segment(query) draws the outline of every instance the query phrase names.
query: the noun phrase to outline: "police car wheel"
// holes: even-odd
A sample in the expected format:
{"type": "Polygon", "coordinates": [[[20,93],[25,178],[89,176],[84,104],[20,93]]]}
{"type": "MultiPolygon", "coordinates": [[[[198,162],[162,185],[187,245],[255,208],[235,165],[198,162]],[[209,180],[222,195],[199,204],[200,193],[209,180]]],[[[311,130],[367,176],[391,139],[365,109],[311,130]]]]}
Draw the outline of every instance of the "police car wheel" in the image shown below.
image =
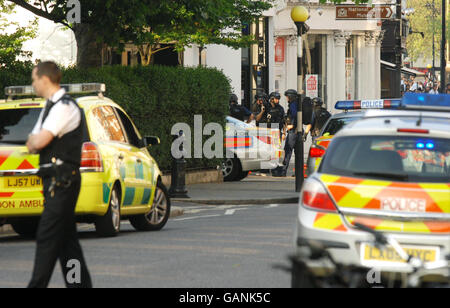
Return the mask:
{"type": "Polygon", "coordinates": [[[241,170],[241,165],[239,159],[235,158],[228,158],[223,161],[222,166],[222,171],[224,179],[224,181],[237,181],[242,171],[241,170]]]}
{"type": "Polygon", "coordinates": [[[39,218],[20,218],[22,219],[18,219],[11,221],[11,226],[14,231],[22,237],[25,238],[35,238],[36,236],[39,223],[39,218]]]}
{"type": "Polygon", "coordinates": [[[134,216],[130,218],[130,222],[134,228],[138,231],[158,231],[162,229],[165,225],[170,217],[170,213],[171,207],[169,195],[167,189],[161,181],[158,181],[156,189],[154,198],[153,205],[150,211],[144,215],[134,216]]]}
{"type": "Polygon", "coordinates": [[[98,217],[95,223],[97,234],[102,237],[113,237],[118,235],[120,231],[120,195],[117,188],[113,188],[111,195],[111,198],[109,206],[108,211],[104,217],[98,217]]]}
{"type": "Polygon", "coordinates": [[[240,172],[240,173],[237,179],[239,181],[244,179],[249,175],[249,171],[244,171],[240,172]]]}

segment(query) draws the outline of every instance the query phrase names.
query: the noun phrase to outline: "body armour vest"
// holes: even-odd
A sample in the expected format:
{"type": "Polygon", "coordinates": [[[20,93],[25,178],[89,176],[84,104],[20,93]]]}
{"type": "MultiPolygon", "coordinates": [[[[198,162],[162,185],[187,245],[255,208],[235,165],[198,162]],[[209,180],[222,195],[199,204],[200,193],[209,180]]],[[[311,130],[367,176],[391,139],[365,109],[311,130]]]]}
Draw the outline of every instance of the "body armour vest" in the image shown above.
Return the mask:
{"type": "Polygon", "coordinates": [[[75,101],[69,95],[64,95],[57,103],[48,102],[45,108],[42,123],[43,123],[48,116],[52,108],[59,102],[66,104],[74,103],[80,111],[80,124],[76,129],[64,135],[60,139],[57,135],[51,143],[40,152],[40,165],[51,163],[53,158],[59,159],[66,163],[71,164],[79,168],[81,163],[81,155],[82,145],[84,140],[86,123],[84,113],[75,101]]]}

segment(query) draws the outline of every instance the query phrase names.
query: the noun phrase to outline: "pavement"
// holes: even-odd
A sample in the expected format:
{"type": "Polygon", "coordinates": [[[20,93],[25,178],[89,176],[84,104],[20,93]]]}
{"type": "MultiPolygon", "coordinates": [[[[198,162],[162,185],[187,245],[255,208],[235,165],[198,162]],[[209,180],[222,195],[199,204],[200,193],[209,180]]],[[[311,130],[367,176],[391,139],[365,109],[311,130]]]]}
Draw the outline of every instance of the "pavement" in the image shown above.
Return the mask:
{"type": "Polygon", "coordinates": [[[245,204],[260,204],[297,203],[299,198],[299,193],[295,193],[295,178],[288,175],[288,177],[277,177],[258,175],[251,175],[245,179],[239,182],[233,182],[215,183],[187,185],[186,188],[188,192],[187,195],[191,198],[171,198],[174,203],[180,202],[185,203],[193,203],[213,205],[225,205],[230,204],[234,205],[245,204]]]}

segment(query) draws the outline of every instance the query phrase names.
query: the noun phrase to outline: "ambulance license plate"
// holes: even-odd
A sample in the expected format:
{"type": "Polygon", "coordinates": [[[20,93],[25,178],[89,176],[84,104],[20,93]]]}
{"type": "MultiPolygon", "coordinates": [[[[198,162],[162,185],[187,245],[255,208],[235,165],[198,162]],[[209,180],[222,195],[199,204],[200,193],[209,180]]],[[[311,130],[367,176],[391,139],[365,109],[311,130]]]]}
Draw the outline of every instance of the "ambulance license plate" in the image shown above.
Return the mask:
{"type": "Polygon", "coordinates": [[[8,189],[23,188],[38,188],[42,186],[42,181],[40,177],[34,176],[28,176],[26,177],[8,177],[3,180],[3,187],[8,189]]]}

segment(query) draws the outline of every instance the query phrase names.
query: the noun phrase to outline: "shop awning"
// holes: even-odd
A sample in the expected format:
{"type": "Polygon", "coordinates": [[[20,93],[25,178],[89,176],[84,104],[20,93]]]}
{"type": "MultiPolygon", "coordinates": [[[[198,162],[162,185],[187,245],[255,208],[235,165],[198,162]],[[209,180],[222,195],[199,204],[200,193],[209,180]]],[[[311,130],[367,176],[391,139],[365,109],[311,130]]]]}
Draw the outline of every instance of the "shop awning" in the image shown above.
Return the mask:
{"type": "MultiPolygon", "coordinates": [[[[414,76],[418,77],[423,76],[425,76],[425,73],[409,68],[403,67],[402,69],[402,73],[405,74],[414,76]]],[[[385,61],[381,60],[381,65],[383,65],[389,68],[390,69],[395,69],[396,67],[396,65],[392,63],[385,61]]]]}

